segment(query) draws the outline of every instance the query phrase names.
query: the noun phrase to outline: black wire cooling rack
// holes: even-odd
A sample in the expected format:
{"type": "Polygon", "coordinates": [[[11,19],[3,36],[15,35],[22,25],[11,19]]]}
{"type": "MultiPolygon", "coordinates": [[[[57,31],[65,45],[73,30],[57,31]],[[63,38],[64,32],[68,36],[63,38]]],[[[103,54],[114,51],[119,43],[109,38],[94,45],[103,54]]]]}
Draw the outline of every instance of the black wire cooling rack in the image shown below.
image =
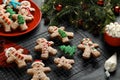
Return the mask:
{"type": "MultiPolygon", "coordinates": [[[[69,57],[69,56],[64,54],[63,52],[59,50],[58,46],[63,45],[59,40],[53,40],[55,43],[55,45],[53,47],[57,49],[58,51],[57,55],[49,57],[49,59],[44,61],[43,61],[47,67],[48,65],[52,70],[51,72],[47,73],[47,76],[50,77],[51,80],[69,80],[69,78],[70,78],[78,73],[85,73],[83,72],[87,69],[85,68],[89,68],[90,71],[93,71],[97,69],[102,66],[103,62],[105,61],[106,57],[104,54],[104,49],[102,47],[101,40],[97,39],[98,38],[91,37],[87,34],[86,34],[81,30],[76,31],[70,30],[68,31],[73,31],[75,35],[73,39],[71,39],[69,44],[66,45],[72,45],[77,46],[83,38],[87,37],[92,39],[94,43],[95,41],[96,43],[100,44],[100,47],[97,49],[101,52],[101,56],[99,58],[95,59],[92,58],[88,60],[84,60],[81,55],[82,53],[82,51],[78,49],[77,50],[73,57],[69,57]],[[67,58],[73,58],[75,60],[75,64],[74,64],[72,69],[71,70],[67,70],[67,71],[56,67],[56,66],[53,61],[55,57],[62,57],[60,56],[65,56],[67,58]]],[[[20,69],[16,67],[8,68],[0,68],[0,80],[30,80],[32,76],[28,75],[26,72],[28,68],[30,68],[31,63],[28,63],[28,66],[25,68],[20,69]]],[[[29,50],[31,55],[32,55],[34,60],[36,59],[40,59],[40,57],[39,53],[38,53],[34,51],[34,47],[36,44],[36,42],[35,42],[38,38],[43,37],[47,39],[47,40],[51,40],[49,37],[49,35],[47,31],[44,32],[40,34],[37,34],[31,37],[24,39],[24,41],[17,41],[17,43],[23,47],[24,47],[29,50]]]]}

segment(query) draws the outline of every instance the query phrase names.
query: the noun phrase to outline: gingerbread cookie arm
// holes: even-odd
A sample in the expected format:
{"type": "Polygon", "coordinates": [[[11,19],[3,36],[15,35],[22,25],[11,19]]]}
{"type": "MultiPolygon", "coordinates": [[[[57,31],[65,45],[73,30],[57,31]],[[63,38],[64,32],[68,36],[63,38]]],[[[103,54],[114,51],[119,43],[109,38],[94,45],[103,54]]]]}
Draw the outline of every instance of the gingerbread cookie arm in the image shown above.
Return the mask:
{"type": "Polygon", "coordinates": [[[66,33],[69,38],[73,38],[74,34],[73,32],[67,32],[66,30],[66,33]]]}
{"type": "Polygon", "coordinates": [[[81,44],[80,45],[79,43],[78,48],[84,50],[85,49],[85,45],[81,44]]]}
{"type": "Polygon", "coordinates": [[[11,63],[11,62],[15,61],[15,57],[14,59],[11,55],[10,57],[8,57],[6,61],[7,63],[11,63]]]}
{"type": "Polygon", "coordinates": [[[51,36],[53,38],[59,36],[59,33],[55,31],[56,32],[51,33],[50,37],[51,36]]]}
{"type": "Polygon", "coordinates": [[[84,52],[82,56],[84,57],[82,58],[89,59],[91,55],[91,50],[89,46],[86,46],[84,52]]]}
{"type": "Polygon", "coordinates": [[[57,50],[51,47],[48,47],[48,51],[50,52],[50,55],[55,55],[57,52],[57,50]]]}
{"type": "Polygon", "coordinates": [[[99,47],[99,44],[95,43],[93,43],[93,45],[95,48],[99,47]]]}
{"type": "Polygon", "coordinates": [[[40,45],[36,45],[34,49],[36,50],[34,51],[40,51],[41,47],[40,49],[40,45]]]}
{"type": "Polygon", "coordinates": [[[35,9],[34,8],[30,8],[29,7],[30,11],[35,11],[35,9]]]}
{"type": "Polygon", "coordinates": [[[27,73],[33,75],[34,73],[34,69],[29,69],[28,68],[27,73]]]}
{"type": "Polygon", "coordinates": [[[49,67],[43,67],[43,71],[46,72],[50,72],[51,70],[51,68],[49,67]]]}
{"type": "Polygon", "coordinates": [[[25,60],[28,61],[32,61],[32,56],[30,55],[24,55],[25,60]]]}
{"type": "Polygon", "coordinates": [[[65,30],[65,27],[62,26],[58,29],[65,30]]]}
{"type": "Polygon", "coordinates": [[[54,42],[52,41],[48,41],[48,44],[49,46],[54,44],[54,42]]]}
{"type": "Polygon", "coordinates": [[[74,60],[69,59],[69,63],[72,64],[76,63],[75,62],[74,60]]]}
{"type": "Polygon", "coordinates": [[[21,49],[21,48],[16,51],[21,54],[24,52],[24,49],[21,49]]]}

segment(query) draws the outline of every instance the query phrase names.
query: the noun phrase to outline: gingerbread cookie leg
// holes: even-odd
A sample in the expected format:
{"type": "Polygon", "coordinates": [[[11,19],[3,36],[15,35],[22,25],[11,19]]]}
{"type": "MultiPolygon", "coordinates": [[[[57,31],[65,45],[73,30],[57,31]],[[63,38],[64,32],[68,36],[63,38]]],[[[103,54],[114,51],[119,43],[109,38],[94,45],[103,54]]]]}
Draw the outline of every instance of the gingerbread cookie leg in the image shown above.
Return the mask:
{"type": "Polygon", "coordinates": [[[69,41],[68,37],[64,37],[63,39],[62,37],[62,42],[64,43],[69,42],[69,41]]]}
{"type": "Polygon", "coordinates": [[[94,49],[92,51],[91,49],[92,56],[96,58],[100,56],[100,52],[98,50],[94,49]]]}
{"type": "Polygon", "coordinates": [[[49,52],[46,50],[42,50],[41,57],[43,59],[47,59],[49,55],[49,52]]]}
{"type": "Polygon", "coordinates": [[[17,63],[19,68],[25,67],[27,64],[26,65],[25,61],[18,61],[15,63],[17,63]]]}
{"type": "Polygon", "coordinates": [[[27,27],[26,23],[22,23],[24,24],[20,24],[20,27],[21,31],[24,31],[28,29],[28,25],[27,27]]]}
{"type": "Polygon", "coordinates": [[[91,55],[91,51],[89,47],[90,46],[86,46],[84,52],[82,56],[86,59],[89,59],[91,55]]]}

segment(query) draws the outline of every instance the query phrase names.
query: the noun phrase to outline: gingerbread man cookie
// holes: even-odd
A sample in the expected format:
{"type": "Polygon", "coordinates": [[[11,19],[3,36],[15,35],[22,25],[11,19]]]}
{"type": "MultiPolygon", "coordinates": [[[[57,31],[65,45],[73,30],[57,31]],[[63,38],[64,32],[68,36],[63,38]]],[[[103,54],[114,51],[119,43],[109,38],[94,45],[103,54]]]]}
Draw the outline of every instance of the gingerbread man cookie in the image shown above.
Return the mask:
{"type": "Polygon", "coordinates": [[[32,68],[27,70],[27,73],[33,75],[32,79],[30,80],[50,80],[50,78],[46,76],[46,74],[44,73],[51,71],[50,67],[45,67],[44,63],[39,60],[36,61],[32,63],[32,68]]]}
{"type": "Polygon", "coordinates": [[[74,64],[75,63],[73,59],[67,59],[63,56],[60,58],[55,58],[54,61],[58,68],[59,67],[60,68],[61,67],[67,70],[71,69],[72,68],[72,64],[74,64]]]}
{"type": "Polygon", "coordinates": [[[13,21],[9,18],[10,14],[8,13],[4,13],[4,11],[0,11],[0,23],[2,23],[4,28],[4,31],[7,32],[11,32],[11,30],[14,25],[13,26],[13,21]]]}
{"type": "Polygon", "coordinates": [[[5,49],[5,54],[7,58],[6,62],[8,63],[12,63],[13,62],[17,63],[18,67],[21,68],[27,65],[25,61],[32,61],[32,56],[31,55],[27,55],[23,54],[24,52],[24,50],[20,48],[21,49],[16,50],[14,47],[10,47],[10,48],[5,49]]]}
{"type": "Polygon", "coordinates": [[[48,33],[49,31],[50,35],[52,38],[57,37],[61,38],[63,43],[68,42],[69,42],[69,38],[73,38],[74,34],[73,32],[69,32],[65,31],[65,27],[61,27],[59,28],[55,26],[50,26],[48,29],[48,33]]]}
{"type": "Polygon", "coordinates": [[[48,41],[44,38],[40,38],[36,40],[37,45],[35,47],[36,52],[37,51],[41,51],[41,58],[43,59],[47,59],[49,57],[49,53],[51,55],[55,55],[57,52],[57,50],[51,47],[54,43],[53,41],[48,41]]]}
{"type": "Polygon", "coordinates": [[[88,59],[92,56],[91,55],[96,58],[100,56],[100,53],[96,48],[100,46],[96,43],[94,43],[88,38],[84,38],[78,46],[78,48],[84,51],[83,56],[82,54],[83,58],[88,59]]]}
{"type": "Polygon", "coordinates": [[[18,14],[21,14],[25,19],[25,20],[29,21],[34,19],[34,17],[31,13],[31,11],[35,11],[35,9],[31,7],[31,5],[29,1],[22,1],[20,6],[17,7],[18,11],[18,14]]]}
{"type": "Polygon", "coordinates": [[[22,31],[24,31],[28,29],[28,27],[25,20],[23,16],[19,14],[17,15],[18,14],[14,15],[13,16],[14,20],[15,18],[14,26],[11,28],[15,30],[18,28],[22,31]]]}

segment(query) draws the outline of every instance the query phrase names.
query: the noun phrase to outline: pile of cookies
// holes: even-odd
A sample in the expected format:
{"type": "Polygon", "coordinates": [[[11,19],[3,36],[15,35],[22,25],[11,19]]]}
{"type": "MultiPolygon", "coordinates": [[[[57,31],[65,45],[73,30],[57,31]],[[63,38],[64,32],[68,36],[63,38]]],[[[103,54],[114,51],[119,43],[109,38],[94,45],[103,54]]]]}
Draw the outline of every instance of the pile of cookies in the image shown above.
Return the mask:
{"type": "MultiPolygon", "coordinates": [[[[51,68],[49,67],[45,67],[45,65],[42,61],[42,60],[46,60],[50,57],[48,56],[55,56],[57,53],[58,52],[57,49],[53,48],[52,45],[54,45],[53,39],[53,41],[49,41],[45,38],[41,37],[43,38],[39,38],[36,40],[36,44],[34,48],[35,52],[40,52],[40,60],[36,60],[32,63],[31,68],[27,70],[27,73],[33,75],[32,79],[30,80],[50,80],[50,78],[44,73],[51,71],[51,68]]],[[[18,49],[18,50],[13,47],[11,47],[6,49],[5,50],[5,54],[7,58],[6,62],[9,63],[15,62],[17,64],[19,68],[21,68],[25,66],[27,66],[26,61],[32,61],[32,56],[30,55],[21,54],[25,52],[24,51],[23,49],[18,49]]],[[[77,47],[83,51],[83,55],[82,55],[84,59],[90,59],[88,58],[92,57],[96,58],[100,56],[100,52],[95,48],[99,46],[97,43],[93,43],[91,39],[89,38],[84,38],[77,47]]],[[[57,38],[64,44],[70,42],[70,38],[71,40],[74,36],[74,33],[73,32],[69,32],[65,31],[65,27],[50,26],[48,29],[48,33],[50,34],[50,38],[54,38],[58,39],[57,38]]],[[[62,55],[61,57],[55,57],[53,62],[54,62],[57,67],[60,68],[64,68],[62,69],[68,70],[72,69],[73,66],[71,66],[75,63],[74,59],[69,59],[62,55]]],[[[59,48],[65,53],[67,53],[71,55],[69,56],[74,56],[74,55],[76,51],[76,47],[75,46],[71,46],[68,44],[67,46],[63,45],[62,44],[59,48]]]]}
{"type": "Polygon", "coordinates": [[[23,31],[27,30],[29,26],[27,26],[27,23],[32,20],[34,19],[34,17],[31,12],[34,11],[35,11],[35,9],[31,7],[31,3],[30,2],[26,0],[24,2],[24,0],[20,2],[19,0],[5,0],[2,2],[4,3],[0,5],[0,25],[2,25],[0,28],[3,28],[5,32],[11,32],[16,30],[23,31]]]}

